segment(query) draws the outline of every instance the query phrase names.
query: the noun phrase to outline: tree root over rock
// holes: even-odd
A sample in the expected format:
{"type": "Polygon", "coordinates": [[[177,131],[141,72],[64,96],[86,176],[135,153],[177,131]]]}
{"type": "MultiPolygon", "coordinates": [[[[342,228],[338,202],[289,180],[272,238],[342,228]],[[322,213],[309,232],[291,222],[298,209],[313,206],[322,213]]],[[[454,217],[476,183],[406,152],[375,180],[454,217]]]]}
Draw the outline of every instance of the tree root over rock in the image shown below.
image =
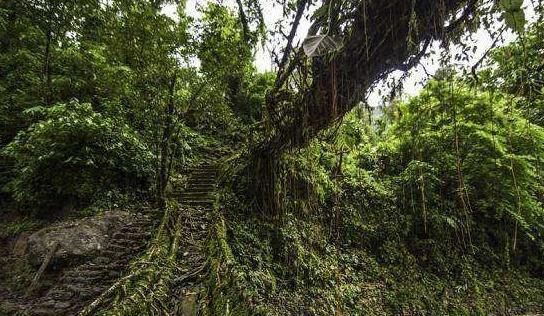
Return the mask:
{"type": "Polygon", "coordinates": [[[170,315],[170,310],[168,302],[171,290],[176,285],[196,277],[202,273],[209,266],[207,262],[191,271],[182,270],[177,260],[183,225],[182,210],[178,205],[171,205],[166,210],[163,219],[154,239],[145,254],[140,259],[133,263],[129,273],[114,284],[93,302],[80,312],[80,316],[93,315],[170,315]]]}

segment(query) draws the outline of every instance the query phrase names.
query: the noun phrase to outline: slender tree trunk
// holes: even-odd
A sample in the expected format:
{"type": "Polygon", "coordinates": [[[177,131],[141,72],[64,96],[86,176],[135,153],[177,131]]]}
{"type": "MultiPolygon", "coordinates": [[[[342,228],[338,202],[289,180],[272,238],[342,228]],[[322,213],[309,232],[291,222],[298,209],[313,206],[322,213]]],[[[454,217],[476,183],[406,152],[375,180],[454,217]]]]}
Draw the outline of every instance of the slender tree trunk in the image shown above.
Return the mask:
{"type": "Polygon", "coordinates": [[[46,35],[46,43],[44,56],[43,75],[45,87],[45,93],[44,102],[46,106],[51,105],[51,86],[52,82],[50,65],[51,63],[51,53],[52,31],[49,25],[46,35]]]}
{"type": "MultiPolygon", "coordinates": [[[[338,192],[333,192],[333,206],[335,219],[334,228],[334,239],[337,243],[340,238],[341,211],[340,206],[340,197],[338,192]]],[[[342,169],[344,157],[344,151],[340,150],[340,157],[334,171],[332,175],[332,180],[336,182],[338,181],[342,174],[342,169]]]]}
{"type": "Polygon", "coordinates": [[[166,200],[165,193],[170,171],[169,169],[170,151],[170,145],[172,136],[173,124],[173,119],[175,107],[174,97],[175,89],[175,85],[177,77],[175,74],[171,80],[169,87],[169,96],[168,103],[165,110],[165,123],[160,148],[160,159],[158,183],[158,194],[159,204],[162,209],[166,206],[166,200]]]}
{"type": "MultiPolygon", "coordinates": [[[[51,1],[47,1],[46,7],[47,13],[47,24],[45,33],[45,47],[43,65],[43,75],[42,73],[44,84],[44,102],[46,106],[50,106],[52,102],[52,80],[51,65],[52,53],[53,33],[55,21],[55,14],[54,14],[56,7],[51,1]]],[[[57,33],[61,30],[57,29],[57,33]]]]}

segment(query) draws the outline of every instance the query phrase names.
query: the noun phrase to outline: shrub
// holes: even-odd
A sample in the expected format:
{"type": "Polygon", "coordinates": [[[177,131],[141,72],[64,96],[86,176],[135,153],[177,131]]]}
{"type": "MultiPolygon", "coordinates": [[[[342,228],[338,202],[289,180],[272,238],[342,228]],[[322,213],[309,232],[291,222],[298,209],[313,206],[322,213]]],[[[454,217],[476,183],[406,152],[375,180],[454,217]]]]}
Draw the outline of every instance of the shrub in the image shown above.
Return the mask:
{"type": "Polygon", "coordinates": [[[385,173],[391,175],[397,186],[398,207],[416,219],[414,229],[420,237],[429,237],[442,241],[449,240],[453,243],[484,248],[488,246],[496,250],[506,249],[505,253],[526,247],[525,253],[531,253],[534,245],[543,246],[544,222],[542,174],[540,158],[544,152],[544,130],[524,119],[515,109],[515,99],[508,95],[496,94],[469,88],[461,82],[432,81],[419,96],[400,106],[402,118],[388,130],[389,135],[380,146],[386,150],[385,154],[390,156],[385,173]]]}
{"type": "Polygon", "coordinates": [[[90,104],[74,102],[59,104],[46,109],[40,107],[29,109],[27,113],[42,116],[42,120],[32,125],[25,131],[20,132],[14,140],[3,149],[2,153],[15,162],[15,176],[5,187],[20,204],[36,207],[56,207],[63,205],[85,205],[97,198],[103,193],[116,188],[146,188],[152,175],[152,169],[154,157],[150,151],[127,124],[107,117],[94,111],[90,104]]]}

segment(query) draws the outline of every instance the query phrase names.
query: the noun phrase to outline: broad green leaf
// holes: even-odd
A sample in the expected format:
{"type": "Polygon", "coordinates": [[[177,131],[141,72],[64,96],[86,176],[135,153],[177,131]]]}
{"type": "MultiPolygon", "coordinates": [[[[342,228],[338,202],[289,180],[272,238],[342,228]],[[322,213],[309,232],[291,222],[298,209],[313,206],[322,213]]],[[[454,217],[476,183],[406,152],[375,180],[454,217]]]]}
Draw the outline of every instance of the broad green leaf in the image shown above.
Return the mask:
{"type": "Polygon", "coordinates": [[[502,11],[506,26],[519,33],[523,33],[526,22],[525,14],[522,7],[523,3],[523,0],[501,0],[499,5],[502,11]]]}

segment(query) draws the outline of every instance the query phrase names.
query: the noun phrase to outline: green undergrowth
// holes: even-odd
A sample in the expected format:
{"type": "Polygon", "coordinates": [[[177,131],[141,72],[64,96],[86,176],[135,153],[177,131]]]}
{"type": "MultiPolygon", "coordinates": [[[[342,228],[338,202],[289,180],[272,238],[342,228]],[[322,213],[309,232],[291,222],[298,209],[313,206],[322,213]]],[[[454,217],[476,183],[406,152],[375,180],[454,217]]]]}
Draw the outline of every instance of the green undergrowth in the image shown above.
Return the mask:
{"type": "MultiPolygon", "coordinates": [[[[358,112],[350,113],[339,127],[325,133],[303,150],[285,153],[279,160],[275,171],[273,196],[267,196],[267,201],[276,201],[280,210],[275,217],[268,214],[244,171],[230,172],[221,201],[222,209],[216,241],[211,243],[210,254],[215,262],[209,285],[209,300],[215,314],[244,315],[443,315],[502,315],[544,313],[544,284],[543,271],[544,239],[541,160],[544,135],[542,128],[529,122],[513,109],[511,97],[478,90],[460,81],[437,80],[430,82],[420,96],[396,105],[385,119],[395,122],[376,130],[362,123],[366,118],[358,112]]],[[[242,171],[245,163],[240,159],[234,165],[242,171]]]]}
{"type": "Polygon", "coordinates": [[[18,217],[20,218],[9,219],[9,218],[0,224],[0,240],[8,238],[13,238],[24,232],[31,232],[43,227],[44,221],[36,219],[29,217],[18,217]]]}
{"type": "Polygon", "coordinates": [[[216,226],[216,234],[210,244],[212,267],[208,284],[211,315],[272,315],[372,315],[395,314],[422,315],[441,314],[468,315],[509,314],[541,312],[544,306],[544,280],[533,276],[521,269],[488,264],[475,256],[441,248],[430,241],[419,241],[416,246],[388,239],[374,249],[368,244],[336,244],[327,238],[322,223],[290,216],[278,231],[265,221],[237,212],[228,211],[224,218],[220,214],[216,226]]]}
{"type": "MultiPolygon", "coordinates": [[[[512,97],[477,89],[455,78],[439,79],[430,82],[419,96],[390,108],[377,129],[365,124],[365,115],[355,111],[346,116],[341,125],[325,133],[303,150],[285,153],[279,160],[274,175],[274,190],[266,201],[278,201],[277,217],[262,209],[262,202],[243,172],[231,172],[220,204],[223,208],[216,242],[211,242],[211,254],[216,262],[209,285],[210,300],[216,315],[268,315],[487,315],[538,314],[544,312],[544,296],[543,261],[544,239],[541,160],[543,128],[529,122],[514,109],[512,97]]],[[[234,164],[243,170],[243,161],[234,164]]],[[[450,78],[446,70],[441,76],[450,78]]]]}

